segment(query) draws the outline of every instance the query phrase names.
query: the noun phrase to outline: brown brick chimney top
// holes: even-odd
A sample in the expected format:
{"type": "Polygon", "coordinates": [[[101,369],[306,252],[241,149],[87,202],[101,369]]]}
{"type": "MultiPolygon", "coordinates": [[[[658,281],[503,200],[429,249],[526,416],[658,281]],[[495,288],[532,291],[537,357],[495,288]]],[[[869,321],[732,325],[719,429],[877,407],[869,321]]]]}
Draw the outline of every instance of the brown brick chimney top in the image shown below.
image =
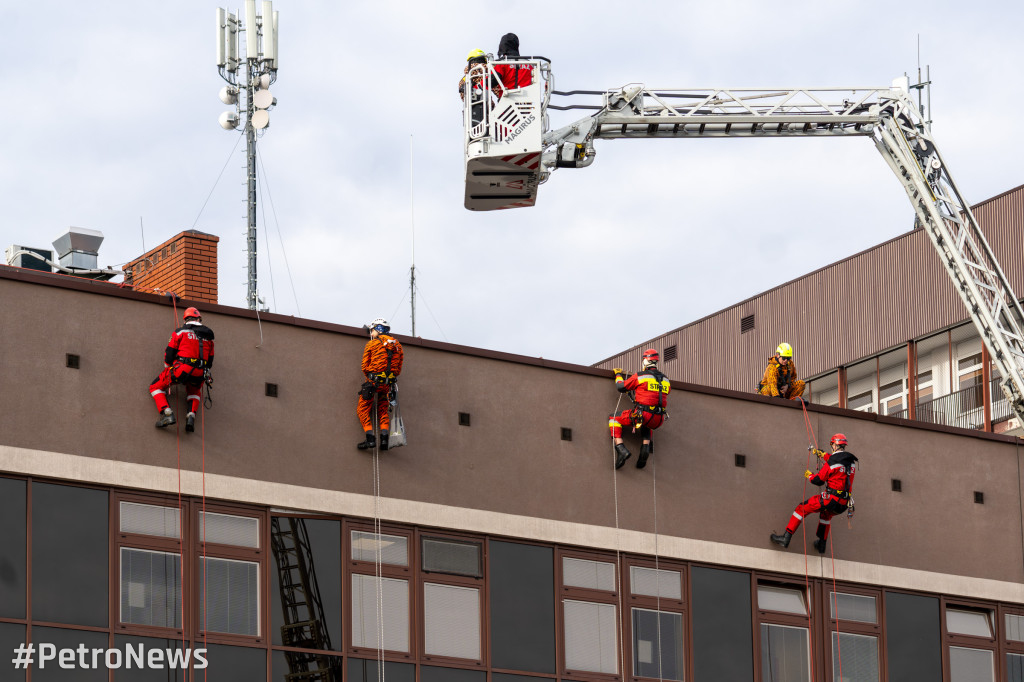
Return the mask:
{"type": "Polygon", "coordinates": [[[220,237],[189,229],[181,233],[128,263],[124,269],[126,283],[140,291],[172,292],[181,298],[215,304],[218,302],[217,277],[217,245],[220,237]]]}

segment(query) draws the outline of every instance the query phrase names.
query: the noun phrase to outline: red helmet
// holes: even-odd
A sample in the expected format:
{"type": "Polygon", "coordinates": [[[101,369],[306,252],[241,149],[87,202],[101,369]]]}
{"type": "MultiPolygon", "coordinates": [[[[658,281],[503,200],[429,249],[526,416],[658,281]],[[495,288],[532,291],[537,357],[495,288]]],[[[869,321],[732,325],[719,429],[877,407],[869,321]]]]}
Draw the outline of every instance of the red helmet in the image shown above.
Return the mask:
{"type": "Polygon", "coordinates": [[[657,350],[653,349],[643,351],[642,358],[641,368],[646,369],[657,364],[659,360],[659,354],[657,350]]]}
{"type": "Polygon", "coordinates": [[[846,446],[848,443],[847,439],[844,434],[840,433],[836,433],[832,438],[830,442],[831,445],[839,445],[846,446]]]}
{"type": "Polygon", "coordinates": [[[184,311],[183,315],[183,319],[186,320],[191,319],[189,318],[201,319],[201,315],[197,308],[193,307],[189,307],[184,311]]]}

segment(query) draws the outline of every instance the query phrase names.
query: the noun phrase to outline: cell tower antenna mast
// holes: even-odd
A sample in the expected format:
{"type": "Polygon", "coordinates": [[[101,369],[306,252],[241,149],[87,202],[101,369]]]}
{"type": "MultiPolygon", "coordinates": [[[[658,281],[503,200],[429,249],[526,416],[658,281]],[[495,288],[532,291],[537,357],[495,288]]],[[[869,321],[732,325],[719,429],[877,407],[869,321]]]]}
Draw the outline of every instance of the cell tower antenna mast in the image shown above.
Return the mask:
{"type": "Polygon", "coordinates": [[[218,121],[225,130],[235,130],[242,126],[246,135],[247,205],[247,307],[255,311],[258,302],[257,273],[256,205],[257,201],[256,154],[257,130],[261,136],[269,125],[269,111],[277,102],[268,88],[276,81],[278,68],[278,12],[273,10],[271,0],[262,0],[262,13],[257,15],[256,0],[245,0],[245,21],[223,8],[216,9],[216,61],[219,74],[229,84],[220,90],[220,100],[229,105],[235,105],[235,110],[222,113],[218,121]],[[239,57],[239,35],[244,31],[246,49],[244,58],[239,57]]]}
{"type": "Polygon", "coordinates": [[[413,136],[410,134],[410,218],[412,234],[412,264],[410,270],[411,329],[411,336],[416,337],[415,297],[416,293],[415,276],[415,232],[414,209],[413,140],[413,136]]]}

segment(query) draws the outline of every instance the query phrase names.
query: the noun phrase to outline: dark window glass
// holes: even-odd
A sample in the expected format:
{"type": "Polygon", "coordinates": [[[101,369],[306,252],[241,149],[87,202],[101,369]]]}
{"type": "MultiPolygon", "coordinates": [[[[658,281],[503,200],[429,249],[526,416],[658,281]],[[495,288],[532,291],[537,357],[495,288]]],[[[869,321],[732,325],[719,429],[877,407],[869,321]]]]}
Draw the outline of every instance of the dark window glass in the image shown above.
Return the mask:
{"type": "Polygon", "coordinates": [[[14,650],[25,642],[25,626],[17,624],[0,623],[0,679],[4,680],[19,681],[25,680],[26,676],[24,669],[18,670],[13,666],[14,650]]]}
{"type": "Polygon", "coordinates": [[[296,682],[300,680],[309,680],[309,682],[342,682],[343,672],[343,657],[322,654],[278,651],[272,651],[272,672],[271,681],[276,682],[296,682]]]}
{"type": "Polygon", "coordinates": [[[682,614],[643,609],[632,608],[633,628],[633,647],[634,671],[637,676],[680,681],[684,679],[683,632],[682,614]]]}
{"type": "Polygon", "coordinates": [[[887,592],[885,596],[887,661],[889,682],[917,682],[921,680],[942,680],[942,658],[939,602],[937,598],[887,592]]]}
{"type": "MultiPolygon", "coordinates": [[[[181,640],[115,635],[115,648],[121,650],[124,655],[121,668],[114,671],[114,682],[184,682],[185,669],[189,662],[184,661],[181,640]],[[139,654],[145,657],[142,669],[136,666],[139,654]],[[129,656],[129,646],[134,655],[129,656]],[[157,650],[160,654],[150,654],[157,650]],[[131,668],[127,667],[130,660],[131,668]]],[[[202,643],[198,643],[196,647],[202,647],[202,643]]]]}
{"type": "Polygon", "coordinates": [[[32,483],[32,592],[34,620],[103,627],[108,625],[108,493],[104,491],[41,483],[32,483]]]}
{"type": "MultiPolygon", "coordinates": [[[[195,674],[195,680],[208,679],[212,682],[251,682],[266,679],[267,672],[266,655],[266,650],[261,648],[250,648],[210,644],[206,657],[208,664],[204,677],[204,670],[198,670],[195,674]]],[[[202,641],[196,641],[196,648],[202,648],[202,641]]]]}
{"type": "Polygon", "coordinates": [[[491,541],[489,547],[491,665],[496,668],[555,674],[555,614],[553,549],[505,542],[491,541]]]}
{"type": "MultiPolygon", "coordinates": [[[[347,667],[347,682],[376,682],[378,678],[377,661],[353,658],[348,658],[347,667]]],[[[415,666],[407,663],[385,662],[384,667],[385,678],[390,682],[415,682],[415,666]]]]}
{"type": "Polygon", "coordinates": [[[270,564],[272,633],[273,644],[303,648],[341,650],[343,642],[341,628],[342,619],[341,538],[340,522],[334,521],[273,517],[271,525],[271,544],[274,562],[270,564]],[[319,594],[319,599],[306,599],[307,593],[319,594]],[[306,607],[307,602],[316,605],[306,607]]]}
{"type": "Polygon", "coordinates": [[[425,666],[421,666],[420,673],[420,682],[486,682],[486,673],[482,671],[425,666]]]}
{"type": "Polygon", "coordinates": [[[1024,655],[1012,653],[1008,653],[1006,660],[1007,682],[1024,682],[1024,655]]]}
{"type": "Polygon", "coordinates": [[[0,478],[0,538],[4,538],[0,545],[0,617],[25,618],[26,592],[26,554],[27,538],[26,485],[24,481],[5,478],[0,478]]]}
{"type": "Polygon", "coordinates": [[[750,574],[702,567],[694,567],[691,572],[692,588],[692,623],[694,674],[695,679],[743,681],[753,680],[752,615],[750,574]]]}
{"type": "Polygon", "coordinates": [[[97,658],[97,668],[89,669],[79,666],[78,659],[79,653],[75,654],[76,666],[74,670],[62,669],[59,664],[59,652],[57,658],[46,662],[44,667],[40,666],[39,648],[43,644],[52,644],[57,652],[63,649],[77,649],[81,644],[90,651],[87,662],[91,667],[92,663],[91,649],[100,649],[105,652],[108,648],[108,634],[99,632],[73,630],[58,628],[32,627],[32,638],[36,648],[36,662],[33,666],[32,678],[33,682],[66,682],[72,679],[76,682],[106,682],[108,678],[108,671],[102,655],[97,658]]]}

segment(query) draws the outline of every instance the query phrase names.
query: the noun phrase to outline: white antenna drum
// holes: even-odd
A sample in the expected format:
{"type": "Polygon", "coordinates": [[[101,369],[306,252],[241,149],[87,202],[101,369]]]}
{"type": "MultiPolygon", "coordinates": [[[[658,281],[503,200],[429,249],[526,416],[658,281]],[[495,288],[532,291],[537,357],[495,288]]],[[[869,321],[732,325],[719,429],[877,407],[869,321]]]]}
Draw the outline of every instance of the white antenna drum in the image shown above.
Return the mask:
{"type": "Polygon", "coordinates": [[[269,125],[269,114],[265,109],[261,109],[252,114],[251,121],[253,128],[258,129],[266,129],[269,125]]]}
{"type": "Polygon", "coordinates": [[[274,104],[275,99],[269,90],[258,90],[253,97],[253,102],[256,107],[261,110],[270,108],[274,104]]]}

